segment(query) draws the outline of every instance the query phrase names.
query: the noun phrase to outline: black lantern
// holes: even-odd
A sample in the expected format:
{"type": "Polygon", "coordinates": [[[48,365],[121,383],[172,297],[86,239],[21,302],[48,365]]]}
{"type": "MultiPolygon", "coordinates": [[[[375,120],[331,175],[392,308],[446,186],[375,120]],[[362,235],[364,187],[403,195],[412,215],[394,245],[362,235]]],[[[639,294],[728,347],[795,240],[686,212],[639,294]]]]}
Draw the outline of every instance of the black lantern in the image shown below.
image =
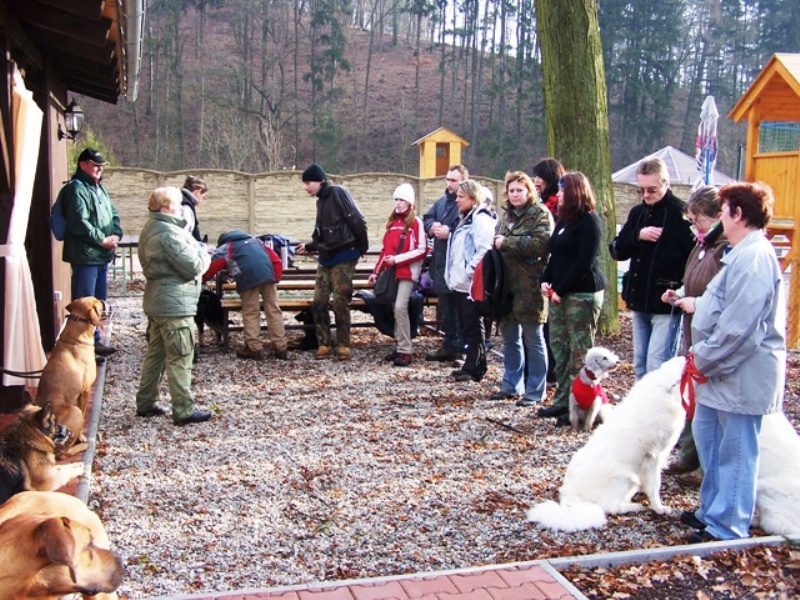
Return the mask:
{"type": "Polygon", "coordinates": [[[58,140],[66,139],[74,140],[83,127],[84,121],[84,112],[73,99],[64,111],[64,121],[66,132],[62,131],[60,123],[58,129],[58,140]]]}

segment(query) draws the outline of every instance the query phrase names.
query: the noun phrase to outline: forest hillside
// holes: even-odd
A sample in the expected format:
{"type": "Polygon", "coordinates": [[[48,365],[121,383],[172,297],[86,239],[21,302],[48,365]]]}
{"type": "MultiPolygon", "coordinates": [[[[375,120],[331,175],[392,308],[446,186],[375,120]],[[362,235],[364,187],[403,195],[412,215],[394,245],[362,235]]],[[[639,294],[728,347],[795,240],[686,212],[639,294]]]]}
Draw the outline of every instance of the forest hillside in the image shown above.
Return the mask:
{"type": "MultiPolygon", "coordinates": [[[[474,172],[499,179],[508,168],[528,168],[547,152],[539,52],[532,0],[467,0],[458,3],[415,0],[151,0],[148,4],[146,36],[138,99],[114,106],[78,97],[87,115],[88,138],[106,148],[117,165],[165,170],[215,168],[260,172],[299,167],[317,159],[332,173],[385,172],[418,173],[418,154],[413,142],[442,125],[470,141],[463,160],[474,172]]],[[[744,125],[734,125],[726,116],[774,51],[800,52],[800,21],[789,0],[743,0],[735,4],[712,0],[605,0],[598,4],[608,91],[612,169],[616,170],[668,144],[693,155],[700,108],[707,94],[715,95],[720,114],[718,168],[735,176],[738,147],[745,142],[744,125]]]]}

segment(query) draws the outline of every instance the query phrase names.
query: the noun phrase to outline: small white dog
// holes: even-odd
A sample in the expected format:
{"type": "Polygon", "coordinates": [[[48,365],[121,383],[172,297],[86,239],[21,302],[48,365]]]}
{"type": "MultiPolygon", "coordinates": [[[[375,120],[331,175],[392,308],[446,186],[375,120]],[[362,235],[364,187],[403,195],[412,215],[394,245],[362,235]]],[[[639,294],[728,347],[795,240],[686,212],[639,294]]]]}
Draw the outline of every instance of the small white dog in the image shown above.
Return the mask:
{"type": "Polygon", "coordinates": [[[559,494],[560,502],[549,501],[535,505],[527,512],[527,518],[553,530],[574,531],[605,526],[607,515],[641,511],[645,508],[642,504],[631,502],[633,495],[640,490],[648,496],[651,509],[660,514],[670,513],[672,509],[662,504],[660,497],[661,471],[684,426],[685,415],[680,396],[679,385],[685,359],[679,357],[670,360],[637,382],[619,405],[605,417],[604,424],[593,432],[587,443],[571,458],[559,494]]]}
{"type": "Polygon", "coordinates": [[[771,535],[787,535],[800,533],[797,516],[800,511],[800,463],[797,459],[800,455],[800,438],[795,429],[782,412],[763,416],[759,437],[760,455],[756,502],[756,517],[753,522],[771,535]]]}
{"type": "Polygon", "coordinates": [[[601,384],[602,380],[608,377],[609,373],[617,368],[620,362],[618,357],[611,351],[603,347],[594,347],[589,349],[585,357],[583,366],[573,382],[570,392],[569,403],[569,418],[573,429],[578,429],[582,421],[585,431],[590,432],[598,417],[601,407],[609,402],[601,384]]]}

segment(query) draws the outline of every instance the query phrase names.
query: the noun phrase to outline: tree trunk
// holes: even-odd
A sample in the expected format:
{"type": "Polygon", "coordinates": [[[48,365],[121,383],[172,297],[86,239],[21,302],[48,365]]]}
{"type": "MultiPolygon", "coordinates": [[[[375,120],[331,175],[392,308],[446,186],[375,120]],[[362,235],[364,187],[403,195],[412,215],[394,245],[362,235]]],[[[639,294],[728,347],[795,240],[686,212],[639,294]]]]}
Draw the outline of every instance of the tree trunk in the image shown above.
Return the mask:
{"type": "Polygon", "coordinates": [[[600,320],[600,331],[605,334],[619,332],[617,289],[617,263],[612,261],[606,249],[616,231],[616,224],[611,170],[605,77],[595,0],[536,0],[537,27],[542,50],[543,79],[548,147],[549,151],[570,169],[582,171],[591,181],[597,197],[597,212],[604,224],[604,234],[600,254],[602,266],[608,281],[603,310],[600,320]]]}
{"type": "Polygon", "coordinates": [[[375,17],[379,4],[379,0],[374,0],[369,17],[369,25],[370,31],[368,49],[365,71],[365,79],[362,112],[362,118],[361,129],[359,137],[361,146],[359,154],[364,164],[368,161],[367,152],[369,103],[369,95],[371,67],[374,50],[375,30],[376,28],[375,17]]]}

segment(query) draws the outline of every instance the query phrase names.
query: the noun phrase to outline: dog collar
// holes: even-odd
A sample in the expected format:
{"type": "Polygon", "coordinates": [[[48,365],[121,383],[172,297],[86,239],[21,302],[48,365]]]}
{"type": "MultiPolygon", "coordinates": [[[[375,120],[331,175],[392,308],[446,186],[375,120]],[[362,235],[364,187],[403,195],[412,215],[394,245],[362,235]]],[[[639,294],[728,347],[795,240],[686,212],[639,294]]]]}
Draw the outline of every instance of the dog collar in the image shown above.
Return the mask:
{"type": "Polygon", "coordinates": [[[88,319],[78,316],[77,315],[67,314],[65,319],[84,323],[93,324],[91,323],[93,322],[88,319]]]}
{"type": "Polygon", "coordinates": [[[593,382],[597,379],[594,373],[590,369],[586,368],[584,368],[585,373],[586,373],[593,382]]]}

